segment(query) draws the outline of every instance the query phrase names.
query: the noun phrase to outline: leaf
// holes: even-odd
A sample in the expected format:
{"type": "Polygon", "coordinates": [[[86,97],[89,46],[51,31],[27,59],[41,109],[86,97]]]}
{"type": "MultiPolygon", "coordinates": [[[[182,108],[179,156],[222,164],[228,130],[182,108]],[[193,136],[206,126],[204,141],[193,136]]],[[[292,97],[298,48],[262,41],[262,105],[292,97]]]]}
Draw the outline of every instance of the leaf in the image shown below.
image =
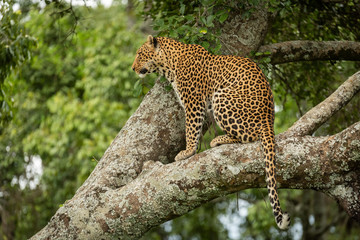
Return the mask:
{"type": "Polygon", "coordinates": [[[201,22],[205,25],[207,24],[205,16],[201,16],[200,18],[201,22]]]}
{"type": "Polygon", "coordinates": [[[172,86],[171,85],[167,85],[166,87],[165,85],[165,90],[167,91],[171,91],[172,90],[172,86]]]}
{"type": "Polygon", "coordinates": [[[207,32],[207,28],[202,28],[199,30],[199,34],[200,33],[205,35],[207,32]]]}
{"type": "Polygon", "coordinates": [[[161,31],[165,28],[166,28],[165,23],[164,25],[164,20],[162,19],[156,19],[154,22],[154,29],[161,31]]]}
{"type": "Polygon", "coordinates": [[[135,97],[139,97],[141,95],[142,91],[142,89],[141,80],[139,80],[135,83],[134,87],[133,94],[135,97]]]}
{"type": "Polygon", "coordinates": [[[220,23],[222,23],[227,20],[227,19],[229,15],[227,12],[224,12],[224,13],[220,15],[219,20],[220,23]]]}
{"type": "Polygon", "coordinates": [[[213,27],[214,26],[213,21],[213,20],[215,16],[213,15],[209,15],[206,20],[206,26],[209,27],[213,27]]]}
{"type": "Polygon", "coordinates": [[[185,6],[182,2],[180,9],[181,16],[182,15],[184,15],[185,11],[185,6]]]}
{"type": "Polygon", "coordinates": [[[176,30],[172,30],[169,32],[169,36],[172,38],[177,38],[178,36],[178,32],[176,30]]]}
{"type": "Polygon", "coordinates": [[[210,47],[210,43],[206,41],[204,41],[204,43],[203,41],[201,45],[206,49],[208,49],[210,47]]]}
{"type": "Polygon", "coordinates": [[[191,22],[195,20],[195,17],[192,15],[186,15],[185,18],[187,21],[191,22]]]}

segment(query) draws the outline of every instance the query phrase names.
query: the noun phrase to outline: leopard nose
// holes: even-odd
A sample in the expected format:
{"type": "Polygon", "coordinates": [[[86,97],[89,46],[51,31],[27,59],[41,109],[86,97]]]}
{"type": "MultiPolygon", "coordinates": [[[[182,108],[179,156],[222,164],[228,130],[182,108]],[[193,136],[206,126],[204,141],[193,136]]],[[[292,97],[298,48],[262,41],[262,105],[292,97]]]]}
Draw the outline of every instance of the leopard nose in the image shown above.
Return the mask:
{"type": "Polygon", "coordinates": [[[135,71],[135,67],[132,67],[132,70],[135,71]]]}
{"type": "Polygon", "coordinates": [[[145,74],[149,71],[145,68],[143,68],[140,70],[140,74],[145,74]]]}

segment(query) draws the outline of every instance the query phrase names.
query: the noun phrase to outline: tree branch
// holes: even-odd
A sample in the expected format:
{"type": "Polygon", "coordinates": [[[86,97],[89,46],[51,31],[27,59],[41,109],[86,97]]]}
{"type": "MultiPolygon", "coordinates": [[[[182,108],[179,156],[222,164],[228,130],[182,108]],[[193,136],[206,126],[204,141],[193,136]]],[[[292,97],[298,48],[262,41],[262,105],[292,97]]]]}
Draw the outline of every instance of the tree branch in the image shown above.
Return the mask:
{"type": "MultiPolygon", "coordinates": [[[[208,201],[217,197],[248,188],[265,187],[264,164],[260,143],[226,145],[211,149],[183,161],[164,165],[172,160],[178,151],[184,147],[184,126],[183,113],[172,91],[166,91],[162,85],[157,83],[105,153],[93,172],[71,200],[67,201],[55,214],[46,227],[31,239],[137,239],[151,228],[176,217],[182,215],[208,201]]],[[[360,221],[360,178],[360,154],[360,121],[335,136],[322,137],[298,136],[283,138],[277,137],[277,161],[279,186],[283,188],[309,188],[323,191],[339,201],[349,215],[360,221]]]]}
{"type": "Polygon", "coordinates": [[[343,60],[360,61],[360,42],[346,41],[313,41],[299,40],[297,41],[290,41],[284,42],[261,46],[258,50],[258,52],[263,53],[270,52],[270,54],[266,54],[254,57],[257,59],[270,56],[272,64],[278,64],[297,61],[331,60],[343,60]]]}
{"type": "MultiPolygon", "coordinates": [[[[123,187],[110,189],[103,186],[96,185],[90,188],[99,190],[76,196],[61,207],[45,228],[31,239],[44,239],[49,236],[56,238],[64,236],[68,238],[103,239],[137,239],[151,228],[176,217],[184,214],[204,203],[217,197],[248,188],[265,187],[264,165],[260,142],[248,144],[238,144],[221,146],[196,155],[186,160],[165,165],[159,162],[147,161],[140,175],[123,187]]],[[[355,180],[360,173],[359,161],[360,141],[360,121],[341,133],[328,137],[293,137],[277,141],[278,183],[283,188],[306,188],[320,190],[327,193],[339,201],[352,216],[360,220],[360,193],[357,188],[360,182],[355,180]]]]}
{"type": "Polygon", "coordinates": [[[314,132],[324,123],[332,116],[350,101],[360,90],[360,71],[354,74],[345,81],[338,89],[322,102],[313,108],[304,115],[296,122],[285,132],[283,133],[286,137],[293,136],[299,136],[310,135],[314,132]]]}

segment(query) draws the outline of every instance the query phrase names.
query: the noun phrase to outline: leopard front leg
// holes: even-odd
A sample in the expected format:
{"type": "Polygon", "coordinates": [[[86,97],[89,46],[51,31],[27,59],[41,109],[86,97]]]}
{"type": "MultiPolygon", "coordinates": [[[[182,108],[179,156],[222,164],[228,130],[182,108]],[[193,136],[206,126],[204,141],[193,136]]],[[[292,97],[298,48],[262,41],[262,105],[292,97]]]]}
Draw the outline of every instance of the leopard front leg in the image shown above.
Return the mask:
{"type": "Polygon", "coordinates": [[[186,149],[179,152],[175,158],[175,161],[179,161],[187,158],[195,154],[197,149],[198,144],[204,120],[205,110],[205,104],[199,101],[194,101],[187,104],[184,104],[186,121],[186,149]]]}

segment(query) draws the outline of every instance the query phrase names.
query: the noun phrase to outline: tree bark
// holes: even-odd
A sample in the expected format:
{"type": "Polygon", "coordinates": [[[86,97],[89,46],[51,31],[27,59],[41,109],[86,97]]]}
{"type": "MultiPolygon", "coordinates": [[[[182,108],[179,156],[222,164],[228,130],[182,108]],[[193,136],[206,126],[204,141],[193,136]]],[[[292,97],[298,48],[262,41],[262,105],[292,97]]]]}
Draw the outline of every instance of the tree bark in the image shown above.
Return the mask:
{"type": "MultiPolygon", "coordinates": [[[[265,187],[264,164],[260,143],[225,145],[208,150],[183,161],[170,163],[177,152],[184,148],[184,119],[183,112],[172,91],[166,91],[163,85],[158,82],[144,99],[141,105],[114,140],[93,172],[71,200],[67,201],[56,213],[47,225],[30,239],[137,239],[150,229],[166,221],[182,215],[212,199],[241,190],[251,188],[265,187]]],[[[335,135],[321,137],[303,136],[312,131],[302,131],[292,135],[299,128],[294,128],[276,137],[278,178],[280,188],[314,189],[326,193],[337,201],[350,215],[360,222],[360,121],[335,135]]],[[[329,101],[327,106],[320,104],[313,109],[321,119],[331,116],[333,105],[340,105],[335,101],[329,101]]],[[[350,78],[344,84],[357,84],[360,80],[359,71],[350,78]]],[[[296,124],[305,125],[314,118],[301,118],[296,124]]],[[[344,87],[344,92],[350,92],[348,98],[357,92],[344,87]]],[[[314,125],[310,124],[306,129],[314,129],[314,125]]]]}
{"type": "MultiPolygon", "coordinates": [[[[252,51],[256,51],[261,45],[266,35],[273,16],[268,10],[264,7],[265,1],[260,3],[256,6],[246,6],[244,10],[238,6],[234,7],[230,13],[228,20],[221,24],[215,26],[215,29],[222,29],[222,33],[219,37],[222,45],[221,52],[226,55],[249,56],[252,51]],[[253,8],[251,15],[247,17],[244,17],[243,14],[251,9],[253,8]]],[[[248,5],[245,1],[244,5],[248,5]]]]}

